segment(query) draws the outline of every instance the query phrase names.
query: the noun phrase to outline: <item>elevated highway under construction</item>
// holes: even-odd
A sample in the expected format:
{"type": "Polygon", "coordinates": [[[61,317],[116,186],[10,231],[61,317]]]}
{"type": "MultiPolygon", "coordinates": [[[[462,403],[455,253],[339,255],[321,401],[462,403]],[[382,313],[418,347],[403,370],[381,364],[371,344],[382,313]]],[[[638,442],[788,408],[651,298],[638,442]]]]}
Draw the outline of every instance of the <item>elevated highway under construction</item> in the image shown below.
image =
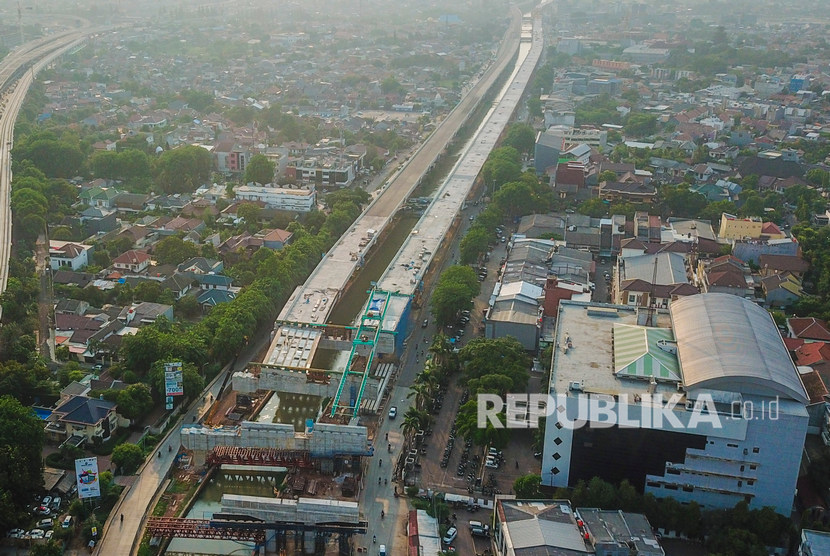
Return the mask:
{"type": "MultiPolygon", "coordinates": [[[[480,169],[516,111],[543,50],[541,20],[517,14],[491,68],[355,222],[325,256],[304,285],[295,290],[275,324],[271,342],[262,360],[233,375],[230,389],[239,398],[256,398],[269,391],[308,395],[321,400],[301,431],[292,424],[253,420],[266,401],[257,402],[240,417],[240,402],[228,402],[208,425],[190,424],[181,429],[182,446],[192,454],[194,464],[281,465],[290,470],[310,469],[322,474],[341,473],[357,480],[355,495],[365,488],[365,457],[377,453],[373,436],[359,415],[378,413],[385,392],[392,387],[413,303],[417,302],[429,274],[459,223],[459,216],[476,183],[480,169]],[[509,71],[512,59],[516,65],[473,137],[466,143],[455,166],[437,190],[432,201],[370,293],[362,311],[352,325],[333,325],[328,322],[335,303],[339,300],[374,243],[474,109],[503,72],[509,71]],[[329,368],[314,368],[315,353],[322,348],[342,354],[329,368]],[[236,415],[230,424],[227,417],[236,415]]],[[[335,527],[343,537],[367,532],[364,514],[343,487],[343,500],[316,501],[300,497],[293,500],[222,494],[222,514],[244,515],[246,522],[214,520],[195,526],[184,521],[151,523],[152,535],[165,537],[244,538],[260,543],[263,537],[247,530],[269,530],[267,545],[280,536],[281,523],[301,523],[312,528],[286,527],[312,542],[312,536],[324,530],[314,525],[335,527]]]]}

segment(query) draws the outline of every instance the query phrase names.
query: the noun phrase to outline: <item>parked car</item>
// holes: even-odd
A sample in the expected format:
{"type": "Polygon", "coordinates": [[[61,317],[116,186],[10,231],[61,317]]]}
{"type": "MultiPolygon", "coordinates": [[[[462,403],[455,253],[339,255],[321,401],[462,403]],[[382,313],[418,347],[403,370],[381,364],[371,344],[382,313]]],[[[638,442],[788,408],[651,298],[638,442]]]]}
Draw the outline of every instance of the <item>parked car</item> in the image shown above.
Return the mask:
{"type": "Polygon", "coordinates": [[[38,515],[46,516],[51,514],[51,510],[48,507],[44,506],[39,506],[35,508],[34,513],[38,515]]]}
{"type": "Polygon", "coordinates": [[[51,539],[53,537],[54,531],[52,530],[48,530],[47,532],[46,530],[45,537],[43,537],[47,540],[51,539]]]}
{"type": "Polygon", "coordinates": [[[52,497],[50,496],[44,496],[41,502],[41,506],[43,506],[47,507],[51,504],[52,500],[52,497]]]}
{"type": "Polygon", "coordinates": [[[21,538],[24,536],[25,532],[24,530],[17,528],[8,531],[7,536],[8,538],[17,539],[21,538]]]}
{"type": "Polygon", "coordinates": [[[489,537],[489,525],[486,525],[482,527],[471,527],[471,534],[474,536],[485,537],[489,537]]]}
{"type": "Polygon", "coordinates": [[[62,528],[66,529],[71,527],[73,519],[74,518],[70,515],[66,515],[63,519],[61,524],[62,528]]]}
{"type": "Polygon", "coordinates": [[[41,529],[33,529],[28,534],[29,538],[34,539],[41,539],[45,537],[45,531],[41,529]]]}
{"type": "Polygon", "coordinates": [[[392,406],[389,411],[388,416],[390,420],[394,420],[396,418],[397,414],[397,408],[396,406],[392,406]]]}
{"type": "Polygon", "coordinates": [[[41,520],[37,523],[37,528],[44,529],[51,529],[53,526],[53,520],[50,518],[46,518],[41,520]]]}
{"type": "Polygon", "coordinates": [[[454,541],[457,536],[458,532],[456,527],[452,525],[448,530],[446,534],[443,539],[443,542],[448,545],[454,541]]]}
{"type": "Polygon", "coordinates": [[[55,497],[54,497],[51,503],[51,508],[55,510],[57,510],[60,508],[62,501],[61,497],[57,496],[55,497]]]}
{"type": "Polygon", "coordinates": [[[422,323],[422,328],[427,328],[428,326],[428,319],[424,319],[422,323]]]}

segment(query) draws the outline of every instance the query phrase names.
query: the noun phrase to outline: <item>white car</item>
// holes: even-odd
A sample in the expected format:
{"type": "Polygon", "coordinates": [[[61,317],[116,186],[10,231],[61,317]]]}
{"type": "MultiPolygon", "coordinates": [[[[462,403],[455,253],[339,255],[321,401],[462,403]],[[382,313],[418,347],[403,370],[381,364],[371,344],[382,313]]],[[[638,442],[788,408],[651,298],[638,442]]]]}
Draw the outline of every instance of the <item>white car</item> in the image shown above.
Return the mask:
{"type": "Polygon", "coordinates": [[[448,545],[454,541],[457,536],[458,532],[456,527],[452,525],[448,530],[446,534],[443,539],[443,542],[448,545]]]}
{"type": "Polygon", "coordinates": [[[48,507],[49,506],[53,499],[51,496],[46,496],[42,499],[41,503],[41,507],[42,506],[48,507]]]}
{"type": "Polygon", "coordinates": [[[397,414],[397,408],[396,406],[392,406],[389,411],[388,416],[389,420],[393,420],[396,418],[397,414]]]}
{"type": "Polygon", "coordinates": [[[54,523],[52,519],[50,518],[40,520],[37,524],[37,528],[42,529],[50,529],[53,527],[54,523]]]}
{"type": "Polygon", "coordinates": [[[51,539],[53,536],[54,531],[52,530],[48,530],[47,532],[46,530],[45,537],[43,537],[47,540],[51,539]]]}
{"type": "Polygon", "coordinates": [[[9,538],[16,539],[21,538],[24,536],[25,532],[24,530],[17,528],[8,531],[7,536],[9,538]]]}
{"type": "Polygon", "coordinates": [[[34,539],[41,539],[45,537],[45,531],[41,529],[34,529],[29,532],[29,538],[34,539]]]}

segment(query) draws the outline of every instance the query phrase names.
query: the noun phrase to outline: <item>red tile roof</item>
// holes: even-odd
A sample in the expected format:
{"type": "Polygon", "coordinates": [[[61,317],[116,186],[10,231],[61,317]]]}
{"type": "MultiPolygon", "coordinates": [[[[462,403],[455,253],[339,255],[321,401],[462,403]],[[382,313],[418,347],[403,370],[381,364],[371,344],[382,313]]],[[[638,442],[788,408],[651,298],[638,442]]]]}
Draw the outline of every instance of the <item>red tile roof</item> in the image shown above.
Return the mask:
{"type": "Polygon", "coordinates": [[[823,342],[811,342],[804,344],[795,351],[796,355],[796,363],[800,366],[809,366],[822,361],[826,361],[830,360],[830,344],[823,342]]]}
{"type": "Polygon", "coordinates": [[[802,318],[790,318],[787,322],[789,327],[795,336],[799,338],[826,341],[830,341],[830,331],[826,322],[822,320],[811,317],[806,317],[802,318]]]}

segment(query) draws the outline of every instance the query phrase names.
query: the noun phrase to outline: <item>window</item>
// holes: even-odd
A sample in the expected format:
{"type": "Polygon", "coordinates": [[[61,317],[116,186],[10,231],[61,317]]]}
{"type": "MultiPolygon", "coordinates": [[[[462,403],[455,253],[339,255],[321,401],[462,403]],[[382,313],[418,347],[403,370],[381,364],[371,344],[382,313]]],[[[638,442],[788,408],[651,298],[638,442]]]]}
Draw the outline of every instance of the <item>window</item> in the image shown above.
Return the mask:
{"type": "Polygon", "coordinates": [[[753,452],[754,454],[758,454],[760,450],[759,447],[753,447],[753,452]]]}
{"type": "Polygon", "coordinates": [[[563,426],[561,422],[557,421],[555,424],[555,427],[560,430],[564,427],[563,426]]]}
{"type": "Polygon", "coordinates": [[[551,471],[551,473],[554,475],[556,475],[561,472],[560,471],[558,468],[559,467],[553,467],[551,471]]]}
{"type": "Polygon", "coordinates": [[[630,304],[636,303],[636,296],[634,295],[629,295],[628,302],[630,304]]]}
{"type": "Polygon", "coordinates": [[[678,486],[676,485],[671,484],[668,484],[664,485],[664,488],[668,490],[678,490],[678,486]]]}
{"type": "Polygon", "coordinates": [[[680,475],[680,470],[673,468],[667,468],[666,471],[667,474],[680,475]]]}
{"type": "Polygon", "coordinates": [[[745,471],[745,466],[743,465],[740,466],[740,471],[743,472],[745,471]]]}
{"type": "Polygon", "coordinates": [[[553,459],[558,461],[561,457],[562,456],[558,453],[554,453],[552,457],[553,457],[553,459]]]}
{"type": "Polygon", "coordinates": [[[748,480],[747,483],[748,486],[753,486],[755,482],[754,480],[748,480]]]}
{"type": "Polygon", "coordinates": [[[731,448],[738,448],[738,446],[737,444],[729,443],[726,445],[731,448]]]}
{"type": "Polygon", "coordinates": [[[751,464],[750,466],[750,470],[755,470],[757,469],[757,465],[755,464],[751,464]]]}
{"type": "Polygon", "coordinates": [[[743,481],[739,480],[737,485],[739,488],[743,486],[743,481]]]}
{"type": "Polygon", "coordinates": [[[559,438],[558,437],[554,439],[554,443],[558,446],[562,444],[563,441],[559,438]]]}
{"type": "Polygon", "coordinates": [[[685,492],[690,492],[688,493],[694,492],[694,487],[690,485],[686,485],[681,489],[685,492]]]}

